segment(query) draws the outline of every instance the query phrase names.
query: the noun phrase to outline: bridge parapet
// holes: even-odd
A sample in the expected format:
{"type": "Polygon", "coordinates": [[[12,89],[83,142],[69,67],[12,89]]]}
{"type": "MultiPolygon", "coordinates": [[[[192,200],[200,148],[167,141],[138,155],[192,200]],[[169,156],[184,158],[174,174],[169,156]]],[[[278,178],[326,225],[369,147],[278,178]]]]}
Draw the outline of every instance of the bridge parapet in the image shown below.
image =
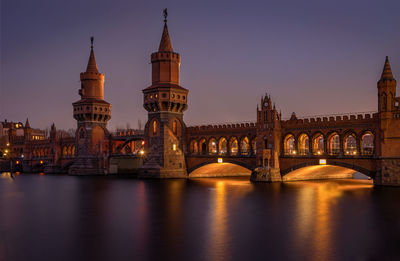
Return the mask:
{"type": "Polygon", "coordinates": [[[362,112],[364,113],[348,114],[336,115],[318,116],[314,116],[301,118],[297,118],[294,114],[290,119],[282,121],[282,127],[290,127],[302,125],[310,126],[318,124],[318,125],[323,124],[338,124],[343,123],[347,124],[352,123],[368,123],[372,121],[377,121],[379,118],[378,113],[374,112],[362,112]]]}
{"type": "Polygon", "coordinates": [[[235,131],[239,130],[254,129],[256,128],[256,123],[252,122],[245,122],[243,123],[231,123],[215,124],[205,125],[191,126],[187,127],[187,133],[201,133],[205,131],[208,132],[218,131],[225,130],[230,130],[235,131]]]}

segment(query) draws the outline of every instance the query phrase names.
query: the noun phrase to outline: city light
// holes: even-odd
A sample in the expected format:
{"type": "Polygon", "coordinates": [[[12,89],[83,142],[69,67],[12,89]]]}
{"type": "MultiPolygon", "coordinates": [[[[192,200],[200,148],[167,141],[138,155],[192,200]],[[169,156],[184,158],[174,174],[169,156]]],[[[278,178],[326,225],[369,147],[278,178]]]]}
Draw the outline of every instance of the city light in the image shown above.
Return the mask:
{"type": "Polygon", "coordinates": [[[222,158],[218,158],[218,163],[223,163],[223,159],[222,158]]]}
{"type": "Polygon", "coordinates": [[[319,162],[320,165],[326,165],[326,159],[320,159],[319,162]]]}
{"type": "Polygon", "coordinates": [[[42,161],[41,159],[40,164],[43,164],[43,160],[42,161]]]}
{"type": "Polygon", "coordinates": [[[8,146],[10,146],[10,143],[5,144],[8,146]]]}
{"type": "Polygon", "coordinates": [[[173,151],[176,151],[176,144],[173,144],[173,151]]]}
{"type": "Polygon", "coordinates": [[[142,155],[144,155],[144,150],[140,150],[139,154],[140,153],[142,155]]]}
{"type": "Polygon", "coordinates": [[[20,163],[17,159],[16,164],[18,165],[20,163]]]}

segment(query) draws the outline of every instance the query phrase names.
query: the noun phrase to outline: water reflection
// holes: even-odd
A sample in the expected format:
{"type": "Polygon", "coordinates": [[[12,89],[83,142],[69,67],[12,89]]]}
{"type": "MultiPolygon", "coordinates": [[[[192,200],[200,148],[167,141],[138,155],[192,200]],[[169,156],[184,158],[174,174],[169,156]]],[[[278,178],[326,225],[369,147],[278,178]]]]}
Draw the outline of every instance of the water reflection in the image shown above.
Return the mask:
{"type": "Polygon", "coordinates": [[[231,251],[228,251],[229,245],[229,236],[227,233],[228,219],[227,221],[226,196],[226,185],[224,181],[219,181],[215,183],[215,188],[214,195],[211,199],[210,217],[210,226],[209,230],[210,235],[208,238],[208,248],[207,260],[220,260],[223,255],[226,259],[230,259],[229,256],[225,256],[231,251]]]}
{"type": "Polygon", "coordinates": [[[397,245],[386,242],[400,242],[400,210],[397,206],[400,190],[393,188],[374,188],[371,181],[349,180],[308,181],[279,184],[251,183],[245,178],[226,178],[183,180],[138,180],[130,179],[57,176],[53,175],[19,175],[11,178],[9,174],[2,174],[0,181],[0,250],[7,246],[5,260],[205,260],[360,260],[378,259],[383,256],[396,257],[399,253],[397,245]],[[26,248],[30,251],[19,251],[26,248]]]}
{"type": "Polygon", "coordinates": [[[334,215],[339,211],[337,209],[338,201],[346,191],[358,193],[358,195],[372,192],[373,186],[372,181],[337,180],[333,180],[328,182],[320,181],[315,182],[313,181],[298,182],[285,184],[285,186],[290,187],[300,188],[297,199],[297,213],[295,222],[297,227],[294,239],[295,245],[299,252],[311,251],[312,255],[312,260],[328,260],[333,254],[335,245],[332,241],[335,237],[334,233],[337,224],[334,220],[338,218],[334,215]]]}

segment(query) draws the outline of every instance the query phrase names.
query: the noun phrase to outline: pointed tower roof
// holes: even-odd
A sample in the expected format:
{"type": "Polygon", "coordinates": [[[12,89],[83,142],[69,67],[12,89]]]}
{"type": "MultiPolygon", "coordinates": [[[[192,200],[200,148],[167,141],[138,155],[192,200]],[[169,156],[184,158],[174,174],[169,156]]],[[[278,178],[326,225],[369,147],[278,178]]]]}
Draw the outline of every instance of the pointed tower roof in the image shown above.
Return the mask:
{"type": "Polygon", "coordinates": [[[393,76],[391,68],[388,57],[387,55],[386,58],[383,70],[381,77],[381,80],[388,79],[394,79],[393,76]]]}
{"type": "Polygon", "coordinates": [[[25,128],[31,128],[30,125],[28,118],[26,119],[25,128]]]}
{"type": "Polygon", "coordinates": [[[168,14],[167,9],[166,7],[163,12],[164,18],[164,27],[163,32],[160,43],[158,52],[164,51],[165,52],[173,52],[173,48],[172,45],[168,31],[167,22],[167,18],[168,14]]]}
{"type": "Polygon", "coordinates": [[[158,51],[173,52],[173,48],[172,45],[168,31],[167,23],[165,21],[163,32],[160,43],[158,51]]]}
{"type": "Polygon", "coordinates": [[[87,67],[86,72],[95,73],[99,73],[93,49],[93,45],[94,37],[91,37],[91,50],[89,59],[87,67]]]}

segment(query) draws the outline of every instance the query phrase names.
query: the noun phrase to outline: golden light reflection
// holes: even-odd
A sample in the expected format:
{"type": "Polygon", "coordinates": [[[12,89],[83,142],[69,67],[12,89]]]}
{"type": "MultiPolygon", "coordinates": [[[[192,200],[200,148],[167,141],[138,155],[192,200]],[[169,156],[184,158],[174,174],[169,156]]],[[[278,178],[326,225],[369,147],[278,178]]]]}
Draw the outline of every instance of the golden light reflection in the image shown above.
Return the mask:
{"type": "Polygon", "coordinates": [[[225,181],[218,181],[215,185],[215,193],[212,199],[212,206],[210,209],[211,213],[210,218],[210,234],[208,238],[209,241],[207,249],[209,250],[207,257],[207,260],[219,260],[223,257],[227,259],[231,259],[225,255],[230,252],[227,249],[229,245],[229,236],[227,233],[228,221],[226,205],[226,186],[225,181]]]}
{"type": "Polygon", "coordinates": [[[338,199],[342,197],[344,193],[350,192],[368,193],[372,191],[373,185],[372,181],[360,180],[338,180],[336,181],[323,182],[319,181],[305,181],[290,183],[286,183],[285,186],[292,187],[301,187],[300,194],[298,198],[296,215],[294,221],[297,228],[295,238],[295,246],[301,251],[306,251],[313,254],[313,260],[327,260],[332,254],[332,244],[335,231],[334,232],[333,220],[336,220],[332,213],[338,213],[334,210],[338,199]]]}

